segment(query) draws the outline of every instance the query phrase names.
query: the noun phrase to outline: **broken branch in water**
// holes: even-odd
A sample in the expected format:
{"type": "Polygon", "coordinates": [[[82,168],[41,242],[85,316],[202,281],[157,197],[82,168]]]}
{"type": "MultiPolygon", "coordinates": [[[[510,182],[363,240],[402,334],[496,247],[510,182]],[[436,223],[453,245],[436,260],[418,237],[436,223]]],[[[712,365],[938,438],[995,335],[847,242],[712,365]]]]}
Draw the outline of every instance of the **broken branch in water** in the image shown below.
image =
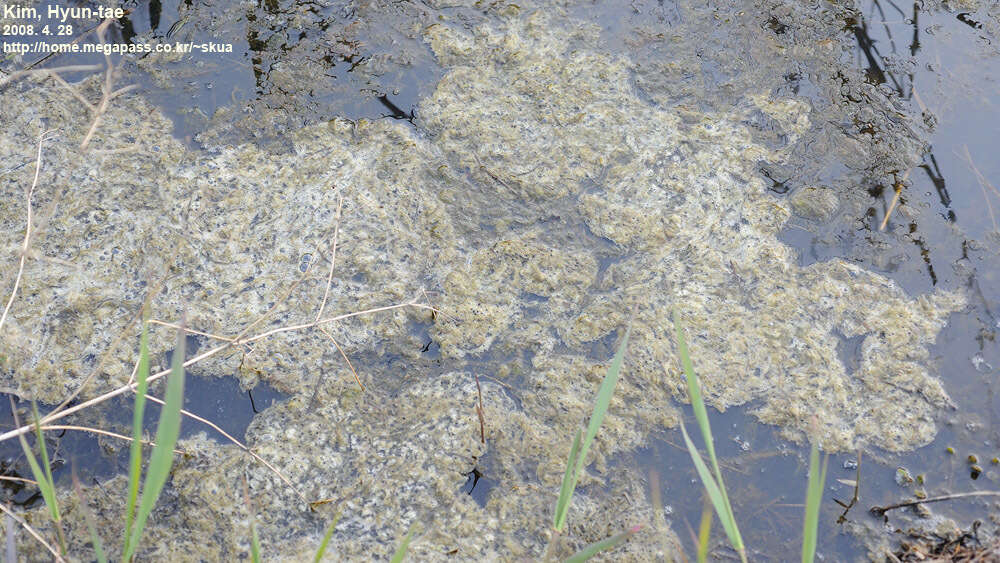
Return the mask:
{"type": "Polygon", "coordinates": [[[917,500],[898,503],[883,507],[875,506],[870,508],[870,512],[877,516],[884,516],[886,512],[895,509],[929,503],[978,496],[1000,496],[1000,491],[975,491],[973,492],[959,493],[917,500]]]}

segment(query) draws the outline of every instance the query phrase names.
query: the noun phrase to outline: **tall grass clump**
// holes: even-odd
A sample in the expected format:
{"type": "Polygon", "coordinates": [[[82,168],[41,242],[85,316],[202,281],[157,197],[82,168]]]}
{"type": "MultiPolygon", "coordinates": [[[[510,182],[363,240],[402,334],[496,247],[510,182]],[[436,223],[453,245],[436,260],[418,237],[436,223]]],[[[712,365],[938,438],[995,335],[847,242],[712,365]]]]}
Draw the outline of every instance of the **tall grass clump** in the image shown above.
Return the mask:
{"type": "MultiPolygon", "coordinates": [[[[686,446],[711,503],[733,548],[738,554],[743,563],[747,561],[746,548],[741,536],[723,479],[715,451],[713,438],[707,412],[699,384],[694,371],[678,314],[675,309],[673,317],[678,349],[687,385],[688,394],[696,420],[701,432],[712,468],[711,472],[681,423],[681,430],[686,446]]],[[[812,563],[815,557],[818,534],[819,509],[826,477],[827,463],[825,459],[820,468],[818,448],[814,442],[811,449],[803,530],[803,541],[801,559],[802,563],[812,563]]],[[[711,518],[703,518],[699,541],[698,562],[707,560],[707,547],[711,518]]]]}
{"type": "MultiPolygon", "coordinates": [[[[148,319],[144,319],[141,337],[130,453],[128,495],[126,509],[122,556],[123,563],[133,561],[145,525],[168,479],[173,463],[174,448],[179,437],[184,384],[183,362],[185,341],[183,331],[178,330],[178,342],[173,354],[172,365],[168,380],[165,400],[161,412],[140,498],[140,484],[142,469],[142,426],[150,366],[148,346],[148,319]]],[[[18,437],[48,510],[56,531],[61,556],[66,554],[66,545],[61,526],[62,516],[59,509],[57,495],[37,406],[33,401],[32,406],[37,443],[42,463],[36,459],[23,434],[18,437]]],[[[100,563],[106,562],[101,539],[89,513],[85,513],[96,558],[100,563]]],[[[80,486],[74,475],[74,483],[82,508],[86,510],[80,486]]],[[[14,409],[15,423],[19,426],[16,410],[14,409]]]]}
{"type": "Polygon", "coordinates": [[[140,344],[140,359],[137,374],[137,383],[133,422],[133,432],[130,452],[129,483],[124,545],[122,555],[122,562],[131,561],[139,544],[145,525],[167,481],[173,464],[174,448],[179,437],[181,421],[181,410],[183,405],[185,338],[182,330],[178,330],[177,344],[172,355],[171,372],[168,379],[166,393],[155,436],[155,444],[151,452],[140,499],[139,494],[139,484],[142,466],[142,426],[149,372],[148,333],[148,322],[144,322],[140,344]]]}

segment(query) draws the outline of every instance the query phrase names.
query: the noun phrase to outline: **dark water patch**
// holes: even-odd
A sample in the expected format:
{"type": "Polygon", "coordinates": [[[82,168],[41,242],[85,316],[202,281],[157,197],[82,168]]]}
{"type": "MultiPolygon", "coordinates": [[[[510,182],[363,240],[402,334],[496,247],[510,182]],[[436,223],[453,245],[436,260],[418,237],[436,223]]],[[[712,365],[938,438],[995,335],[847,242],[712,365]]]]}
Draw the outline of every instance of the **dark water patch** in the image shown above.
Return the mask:
{"type": "Polygon", "coordinates": [[[462,486],[461,492],[470,496],[480,507],[485,507],[489,499],[489,495],[493,492],[496,487],[500,485],[500,481],[492,477],[493,465],[492,454],[489,451],[477,460],[475,467],[467,475],[467,482],[462,486]]]}
{"type": "MultiPolygon", "coordinates": [[[[798,559],[801,548],[801,531],[808,472],[808,446],[798,446],[780,438],[777,428],[756,423],[748,413],[750,409],[738,408],[722,413],[709,409],[716,449],[735,515],[751,560],[785,561],[798,559]]],[[[636,462],[645,475],[658,477],[667,521],[672,523],[688,553],[697,553],[687,529],[697,531],[701,517],[705,492],[678,430],[653,437],[649,446],[636,454],[636,462]]],[[[820,516],[819,553],[836,554],[837,560],[853,560],[864,552],[847,534],[837,532],[836,518],[844,510],[831,499],[851,500],[853,489],[835,482],[836,478],[853,478],[853,471],[842,467],[854,457],[852,453],[830,456],[828,475],[820,516]]],[[[719,527],[713,525],[712,551],[720,560],[728,550],[724,534],[719,527]]],[[[689,406],[684,408],[686,428],[696,444],[701,444],[700,433],[689,406]]],[[[852,517],[869,520],[866,509],[856,509],[852,517]]]]}
{"type": "MultiPolygon", "coordinates": [[[[132,430],[134,397],[125,394],[52,423],[56,425],[79,427],[75,429],[48,430],[44,433],[53,476],[58,484],[69,486],[70,472],[75,471],[84,484],[97,484],[128,471],[129,442],[84,430],[90,428],[131,436],[132,430]]],[[[185,378],[185,392],[184,409],[213,423],[241,442],[254,415],[287,397],[262,382],[250,391],[243,390],[233,377],[209,377],[188,373],[185,378]]],[[[34,479],[19,441],[12,439],[0,443],[0,476],[34,479]]],[[[42,500],[37,488],[16,481],[2,480],[0,484],[4,498],[9,502],[27,507],[33,506],[42,500]]],[[[15,428],[9,398],[14,399],[21,423],[25,424],[31,420],[31,403],[9,394],[0,394],[0,432],[15,428]]],[[[219,443],[230,444],[229,440],[211,427],[187,417],[182,417],[181,438],[190,437],[202,432],[219,443]]],[[[154,402],[147,401],[143,419],[143,432],[146,437],[155,435],[161,407],[154,402]]],[[[187,356],[193,355],[198,346],[197,339],[189,336],[187,356]]],[[[161,380],[151,385],[150,394],[162,397],[161,380]]],[[[41,404],[37,406],[42,417],[56,406],[41,404]]],[[[34,434],[27,437],[39,460],[34,434]]]]}

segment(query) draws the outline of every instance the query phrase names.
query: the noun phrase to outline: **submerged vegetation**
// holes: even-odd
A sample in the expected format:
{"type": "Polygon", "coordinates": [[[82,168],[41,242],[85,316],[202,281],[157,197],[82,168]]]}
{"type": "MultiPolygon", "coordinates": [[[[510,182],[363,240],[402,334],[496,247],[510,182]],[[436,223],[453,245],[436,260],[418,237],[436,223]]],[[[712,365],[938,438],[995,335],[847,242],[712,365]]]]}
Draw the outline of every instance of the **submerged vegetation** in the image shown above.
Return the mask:
{"type": "MultiPolygon", "coordinates": [[[[150,99],[113,86],[130,65],[107,65],[100,76],[70,85],[54,70],[0,78],[6,102],[0,110],[0,197],[19,202],[27,184],[27,210],[0,205],[0,247],[20,250],[1,273],[15,283],[0,318],[0,386],[9,393],[62,405],[0,436],[19,439],[44,506],[10,514],[41,543],[17,546],[32,558],[43,544],[55,556],[133,559],[175,548],[195,559],[446,559],[650,557],[678,553],[681,545],[660,499],[648,500],[639,471],[621,460],[677,424],[707,503],[693,548],[699,562],[708,559],[713,517],[740,560],[762,552],[729,468],[718,458],[708,410],[754,403],[754,414],[796,440],[812,440],[800,558],[815,558],[826,465],[818,453],[876,446],[899,452],[930,442],[951,399],[935,373],[931,346],[950,313],[966,306],[964,288],[945,284],[916,296],[887,277],[894,261],[802,260],[779,234],[793,219],[814,230],[869,202],[862,187],[891,175],[897,196],[887,209],[864,216],[883,228],[912,214],[896,175],[916,159],[912,139],[891,140],[890,155],[871,164],[872,142],[905,134],[906,118],[889,119],[885,131],[823,96],[881,100],[869,82],[840,66],[848,6],[757,15],[735,6],[677,2],[678,15],[628,28],[624,51],[609,47],[604,26],[532,1],[520,7],[431,9],[430,3],[404,3],[406,29],[442,73],[407,122],[298,118],[296,107],[317,108],[312,98],[278,86],[266,98],[221,108],[207,119],[195,153],[171,136],[172,125],[150,99]],[[59,420],[135,392],[128,471],[101,484],[122,498],[83,485],[60,497],[49,449],[59,420]],[[264,380],[289,398],[257,414],[244,438],[181,409],[184,367],[213,375],[235,374],[245,389],[264,380]],[[144,463],[142,423],[149,385],[160,378],[168,385],[154,444],[144,463]],[[171,348],[171,338],[148,338],[152,326],[182,333],[170,368],[151,375],[149,360],[171,348]],[[850,190],[816,186],[790,172],[811,160],[850,190]],[[245,139],[279,138],[279,144],[220,145],[227,127],[254,129],[245,139]],[[200,435],[178,440],[181,416],[225,437],[221,445],[200,435]],[[689,400],[703,441],[700,452],[676,405],[689,400]],[[753,66],[712,41],[743,40],[753,66]],[[487,476],[474,498],[457,492],[469,474],[487,476]],[[699,380],[678,320],[690,326],[699,380]],[[209,347],[184,359],[185,340],[209,347]],[[142,321],[137,368],[133,346],[142,321]],[[854,136],[851,119],[867,128],[854,136]]],[[[350,34],[337,48],[373,73],[415,61],[363,55],[370,15],[362,9],[346,28],[331,27],[322,41],[306,32],[261,79],[298,87],[323,75],[332,36],[350,34]]],[[[192,4],[184,34],[228,33],[196,14],[205,7],[192,4]]],[[[251,21],[229,18],[266,35],[269,15],[251,21]]],[[[149,56],[138,65],[196,65],[149,56]]],[[[894,108],[875,107],[873,115],[903,116],[894,108]]],[[[293,15],[305,30],[316,12],[293,15]]],[[[382,96],[397,118],[408,115],[382,96]]]]}

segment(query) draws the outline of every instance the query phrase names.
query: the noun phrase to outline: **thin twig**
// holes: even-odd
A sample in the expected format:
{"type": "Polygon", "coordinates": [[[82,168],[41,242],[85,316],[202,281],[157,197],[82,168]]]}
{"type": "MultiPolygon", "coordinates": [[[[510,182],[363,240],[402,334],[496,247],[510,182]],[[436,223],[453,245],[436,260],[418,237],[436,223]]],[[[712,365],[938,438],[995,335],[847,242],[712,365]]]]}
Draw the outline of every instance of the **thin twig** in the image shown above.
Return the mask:
{"type": "Polygon", "coordinates": [[[40,543],[53,555],[55,561],[63,563],[65,561],[61,555],[47,542],[42,538],[40,534],[20,517],[0,502],[0,511],[2,511],[11,517],[23,527],[40,543]]]}
{"type": "Polygon", "coordinates": [[[833,500],[844,508],[844,512],[838,517],[837,523],[841,524],[846,521],[849,510],[855,506],[859,499],[860,476],[861,468],[862,454],[860,449],[857,454],[857,458],[856,477],[854,485],[854,490],[852,498],[850,502],[846,504],[836,499],[833,500]]]}
{"type": "MultiPolygon", "coordinates": [[[[281,479],[284,483],[290,487],[303,502],[309,503],[308,499],[302,494],[294,484],[272,465],[263,458],[249,449],[248,447],[226,432],[220,427],[214,423],[206,419],[188,411],[181,409],[181,414],[206,425],[214,429],[231,442],[243,450],[266,467],[281,479]]],[[[164,406],[164,401],[147,394],[146,399],[164,406]]]]}
{"type": "MultiPolygon", "coordinates": [[[[106,436],[116,438],[130,442],[134,440],[132,437],[96,428],[91,427],[68,425],[47,425],[42,425],[42,430],[70,430],[87,432],[106,436]]],[[[154,442],[147,440],[139,440],[142,444],[150,446],[156,446],[154,442]]],[[[181,450],[175,449],[174,452],[181,455],[187,455],[187,453],[181,450]]]]}
{"type": "Polygon", "coordinates": [[[63,72],[80,72],[100,70],[104,67],[100,65],[68,65],[62,67],[50,68],[35,70],[26,69],[12,73],[0,80],[0,89],[18,79],[25,76],[34,75],[51,76],[56,73],[63,72]]]}
{"type": "MultiPolygon", "coordinates": [[[[113,90],[115,68],[109,52],[105,48],[104,53],[106,66],[104,82],[101,87],[102,95],[100,102],[92,113],[94,114],[93,120],[89,129],[80,145],[80,149],[86,149],[101,122],[103,117],[106,112],[111,101],[121,95],[136,88],[136,85],[127,86],[117,90],[113,90]]],[[[102,47],[106,45],[105,36],[105,31],[115,20],[111,18],[107,18],[94,30],[98,40],[102,47]]]]}
{"type": "Polygon", "coordinates": [[[316,327],[331,340],[345,361],[352,372],[353,375],[362,392],[366,390],[360,379],[355,369],[346,354],[335,339],[323,326],[316,327]]]}
{"type": "Polygon", "coordinates": [[[331,287],[333,274],[335,269],[335,263],[338,240],[341,215],[343,202],[343,197],[338,198],[338,205],[336,214],[334,235],[332,244],[330,260],[330,267],[326,287],[319,311],[316,316],[316,321],[319,321],[325,309],[331,287]]]}
{"type": "Polygon", "coordinates": [[[900,181],[895,184],[895,194],[892,201],[879,228],[880,231],[884,231],[891,215],[893,211],[899,202],[904,183],[906,182],[911,170],[907,170],[900,181]]]}
{"type": "Polygon", "coordinates": [[[2,328],[19,288],[28,254],[32,236],[32,206],[31,202],[34,191],[38,183],[41,165],[42,147],[43,141],[47,140],[48,131],[44,131],[40,134],[37,146],[36,164],[36,168],[31,186],[27,192],[27,216],[25,236],[20,254],[19,266],[12,292],[8,300],[3,312],[0,316],[0,330],[2,328]]]}
{"type": "Polygon", "coordinates": [[[1000,496],[1000,491],[975,491],[973,492],[959,493],[911,501],[903,502],[882,507],[876,506],[870,508],[870,512],[877,516],[883,516],[887,512],[894,509],[935,502],[978,496],[1000,496]]]}

